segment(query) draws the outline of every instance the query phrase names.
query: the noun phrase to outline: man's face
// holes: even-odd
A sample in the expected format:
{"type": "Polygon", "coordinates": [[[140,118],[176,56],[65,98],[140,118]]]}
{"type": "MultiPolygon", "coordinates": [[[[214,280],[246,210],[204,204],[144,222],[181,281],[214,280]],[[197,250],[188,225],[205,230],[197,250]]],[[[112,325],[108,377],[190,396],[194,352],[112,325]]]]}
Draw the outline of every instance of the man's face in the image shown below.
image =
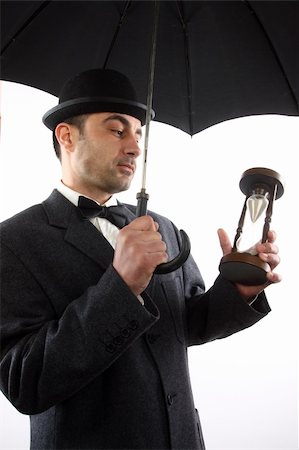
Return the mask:
{"type": "Polygon", "coordinates": [[[141,137],[141,123],[138,119],[128,115],[116,113],[95,113],[87,116],[82,133],[78,133],[75,148],[71,155],[70,162],[70,169],[73,182],[71,187],[80,192],[88,194],[103,201],[107,200],[112,194],[123,191],[128,189],[133,178],[136,168],[136,159],[140,154],[139,142],[141,137]]]}

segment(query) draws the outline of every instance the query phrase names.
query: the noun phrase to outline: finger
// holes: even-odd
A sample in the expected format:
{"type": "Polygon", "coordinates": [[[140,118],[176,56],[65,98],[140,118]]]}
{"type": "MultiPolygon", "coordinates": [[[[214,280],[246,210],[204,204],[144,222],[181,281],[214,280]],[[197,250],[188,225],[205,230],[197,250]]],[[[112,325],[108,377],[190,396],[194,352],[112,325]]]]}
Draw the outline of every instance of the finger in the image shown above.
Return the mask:
{"type": "Polygon", "coordinates": [[[256,251],[260,254],[264,253],[265,254],[278,254],[279,250],[277,246],[275,244],[268,242],[265,243],[256,245],[256,251]]]}
{"type": "Polygon", "coordinates": [[[280,262],[280,257],[276,254],[262,254],[264,253],[260,254],[259,253],[259,257],[262,261],[267,262],[270,266],[271,270],[274,270],[276,267],[280,262]]]}
{"type": "Polygon", "coordinates": [[[141,231],[149,231],[147,230],[157,231],[158,227],[159,227],[157,223],[155,222],[151,216],[147,215],[136,218],[126,227],[141,231]]]}
{"type": "Polygon", "coordinates": [[[159,232],[152,230],[143,230],[132,229],[128,230],[125,230],[125,237],[128,242],[129,239],[131,243],[133,239],[133,242],[138,242],[141,244],[145,243],[149,243],[157,241],[160,242],[164,240],[162,240],[162,236],[159,232]]]}
{"type": "Polygon", "coordinates": [[[164,263],[168,261],[168,256],[167,252],[157,251],[159,252],[156,252],[148,253],[144,255],[144,259],[146,263],[146,266],[150,267],[150,272],[152,273],[158,265],[164,263]]]}
{"type": "Polygon", "coordinates": [[[217,232],[219,240],[219,242],[224,256],[225,255],[231,253],[232,247],[230,240],[226,232],[222,229],[218,229],[217,232]]]}
{"type": "Polygon", "coordinates": [[[275,242],[277,236],[275,231],[271,230],[268,232],[267,239],[268,237],[268,242],[272,243],[275,242]]]}
{"type": "Polygon", "coordinates": [[[280,282],[282,279],[281,275],[271,271],[267,273],[267,278],[269,282],[269,284],[276,283],[280,282]]]}
{"type": "Polygon", "coordinates": [[[155,239],[152,239],[148,241],[144,241],[137,247],[137,251],[139,251],[143,253],[149,253],[166,252],[166,245],[164,241],[155,239]]]}

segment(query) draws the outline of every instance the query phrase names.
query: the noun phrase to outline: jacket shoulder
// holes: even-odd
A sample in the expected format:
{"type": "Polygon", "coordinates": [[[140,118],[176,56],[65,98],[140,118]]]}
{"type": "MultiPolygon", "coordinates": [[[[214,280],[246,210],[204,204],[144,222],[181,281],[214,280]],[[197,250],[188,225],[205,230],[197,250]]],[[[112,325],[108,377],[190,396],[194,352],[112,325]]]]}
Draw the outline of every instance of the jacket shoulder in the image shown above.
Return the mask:
{"type": "Polygon", "coordinates": [[[31,223],[36,221],[38,219],[40,220],[46,217],[42,204],[36,204],[21,211],[9,218],[3,221],[0,225],[1,233],[5,232],[11,229],[15,229],[21,226],[23,227],[31,223]]]}
{"type": "Polygon", "coordinates": [[[54,190],[48,198],[41,203],[32,206],[22,211],[7,219],[0,224],[1,234],[14,233],[19,230],[27,230],[29,231],[45,224],[50,224],[52,220],[64,223],[69,217],[72,212],[73,205],[56,190],[54,190]]]}

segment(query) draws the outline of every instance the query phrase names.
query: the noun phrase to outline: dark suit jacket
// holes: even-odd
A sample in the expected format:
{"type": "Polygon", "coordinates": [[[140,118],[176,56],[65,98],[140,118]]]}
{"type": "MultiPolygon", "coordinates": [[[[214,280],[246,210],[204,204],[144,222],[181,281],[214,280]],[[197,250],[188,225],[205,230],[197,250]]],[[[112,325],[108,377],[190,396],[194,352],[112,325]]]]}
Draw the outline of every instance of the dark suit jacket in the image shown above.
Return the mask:
{"type": "MultiPolygon", "coordinates": [[[[260,296],[253,308],[248,306],[231,284],[219,277],[212,288],[205,293],[202,278],[191,256],[181,269],[166,275],[155,275],[144,295],[145,304],[144,308],[112,267],[113,248],[89,221],[83,221],[77,208],[55,190],[43,204],[34,206],[4,222],[1,229],[2,245],[2,304],[1,331],[2,343],[1,366],[1,390],[20,412],[31,415],[31,449],[203,449],[204,445],[199,421],[193,402],[187,364],[187,346],[225,337],[253,324],[270,311],[264,295],[260,296]]],[[[179,252],[178,231],[168,219],[152,214],[167,245],[170,259],[179,252]]]]}

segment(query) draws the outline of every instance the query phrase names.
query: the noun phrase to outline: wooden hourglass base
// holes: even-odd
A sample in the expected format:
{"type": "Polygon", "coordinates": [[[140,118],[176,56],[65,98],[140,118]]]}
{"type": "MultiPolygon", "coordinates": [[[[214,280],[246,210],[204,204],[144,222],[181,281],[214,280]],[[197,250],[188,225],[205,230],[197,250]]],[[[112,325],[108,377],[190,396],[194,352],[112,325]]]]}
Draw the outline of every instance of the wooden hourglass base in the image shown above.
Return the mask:
{"type": "Polygon", "coordinates": [[[228,280],[233,282],[242,284],[247,285],[259,285],[264,284],[267,280],[266,275],[270,270],[270,265],[264,262],[257,256],[252,255],[248,253],[234,252],[227,255],[223,256],[220,262],[219,269],[221,274],[228,280]]]}

